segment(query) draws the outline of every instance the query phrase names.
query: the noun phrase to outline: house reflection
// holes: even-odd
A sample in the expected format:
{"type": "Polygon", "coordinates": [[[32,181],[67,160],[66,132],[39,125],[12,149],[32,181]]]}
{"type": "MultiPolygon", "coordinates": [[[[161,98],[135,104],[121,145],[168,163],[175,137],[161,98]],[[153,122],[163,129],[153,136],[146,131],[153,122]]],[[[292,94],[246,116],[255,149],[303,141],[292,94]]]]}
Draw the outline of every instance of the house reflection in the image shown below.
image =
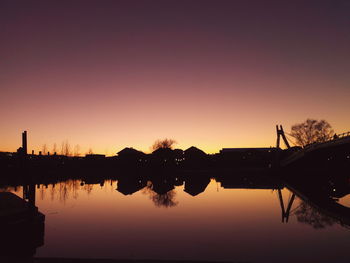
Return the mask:
{"type": "Polygon", "coordinates": [[[186,180],[185,183],[184,191],[189,194],[193,196],[195,196],[201,193],[203,193],[209,184],[210,182],[210,178],[208,177],[196,177],[198,178],[194,178],[186,180]]]}
{"type": "Polygon", "coordinates": [[[123,179],[118,180],[117,187],[117,191],[125,195],[131,195],[137,192],[145,187],[147,182],[145,181],[141,178],[133,178],[127,179],[123,178],[123,179]]]}

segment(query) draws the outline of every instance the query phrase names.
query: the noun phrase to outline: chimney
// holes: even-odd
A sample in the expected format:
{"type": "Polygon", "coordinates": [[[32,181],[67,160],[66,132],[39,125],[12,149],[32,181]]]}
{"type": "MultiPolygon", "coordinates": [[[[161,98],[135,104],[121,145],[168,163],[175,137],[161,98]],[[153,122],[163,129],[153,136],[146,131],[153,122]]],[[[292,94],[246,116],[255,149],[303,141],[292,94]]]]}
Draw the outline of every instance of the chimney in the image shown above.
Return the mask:
{"type": "Polygon", "coordinates": [[[24,155],[27,155],[27,131],[24,131],[22,134],[22,146],[24,155]]]}

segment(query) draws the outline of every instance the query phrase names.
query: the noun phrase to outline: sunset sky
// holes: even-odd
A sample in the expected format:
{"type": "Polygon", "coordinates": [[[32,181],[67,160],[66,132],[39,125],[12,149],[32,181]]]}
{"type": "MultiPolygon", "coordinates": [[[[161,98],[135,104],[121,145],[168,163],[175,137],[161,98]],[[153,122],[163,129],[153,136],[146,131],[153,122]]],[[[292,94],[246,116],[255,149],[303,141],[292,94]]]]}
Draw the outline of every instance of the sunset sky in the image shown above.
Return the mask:
{"type": "Polygon", "coordinates": [[[350,0],[257,1],[165,1],[77,1],[31,1],[1,0],[0,5],[0,151],[15,151],[21,144],[21,131],[28,130],[28,149],[38,151],[45,142],[50,150],[55,142],[59,148],[62,141],[68,140],[72,146],[79,144],[83,154],[90,148],[96,153],[112,155],[127,146],[148,152],[155,139],[172,138],[178,141],[176,147],[185,149],[193,145],[213,154],[224,147],[266,147],[275,145],[275,124],[282,124],[287,132],[291,125],[311,118],[327,120],[338,134],[350,130],[350,0]]]}

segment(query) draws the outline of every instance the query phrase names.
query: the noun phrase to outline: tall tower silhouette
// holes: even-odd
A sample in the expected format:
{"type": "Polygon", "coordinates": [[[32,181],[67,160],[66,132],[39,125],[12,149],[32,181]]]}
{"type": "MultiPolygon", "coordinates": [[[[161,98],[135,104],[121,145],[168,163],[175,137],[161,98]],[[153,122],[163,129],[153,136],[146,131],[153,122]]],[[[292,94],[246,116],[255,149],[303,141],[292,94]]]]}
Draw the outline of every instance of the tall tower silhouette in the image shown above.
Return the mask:
{"type": "Polygon", "coordinates": [[[24,131],[22,134],[22,144],[23,154],[26,155],[27,155],[27,131],[24,131]]]}

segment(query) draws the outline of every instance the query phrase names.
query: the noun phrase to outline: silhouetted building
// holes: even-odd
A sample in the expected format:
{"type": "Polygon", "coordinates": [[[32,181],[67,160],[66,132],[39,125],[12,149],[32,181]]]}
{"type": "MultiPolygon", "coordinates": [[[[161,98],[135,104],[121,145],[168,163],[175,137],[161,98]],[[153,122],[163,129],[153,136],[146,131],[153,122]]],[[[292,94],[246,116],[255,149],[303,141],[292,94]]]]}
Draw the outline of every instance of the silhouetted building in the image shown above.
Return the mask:
{"type": "Polygon", "coordinates": [[[266,168],[271,167],[271,163],[274,162],[276,155],[276,148],[223,148],[220,152],[220,157],[223,162],[227,164],[234,165],[256,167],[262,168],[266,168]]]}
{"type": "Polygon", "coordinates": [[[24,131],[22,134],[22,146],[24,155],[27,155],[27,131],[24,131]]]}
{"type": "Polygon", "coordinates": [[[154,164],[160,164],[165,165],[174,164],[175,158],[175,153],[172,149],[168,148],[159,148],[152,152],[152,160],[154,164]]]}
{"type": "Polygon", "coordinates": [[[140,155],[138,156],[144,155],[144,153],[135,149],[131,147],[127,147],[125,148],[117,153],[117,154],[119,157],[124,156],[129,156],[140,155]]]}
{"type": "Polygon", "coordinates": [[[135,165],[140,166],[138,165],[143,165],[146,160],[146,154],[142,152],[135,149],[126,147],[127,148],[125,148],[117,153],[117,157],[116,158],[120,161],[122,165],[126,166],[131,169],[130,165],[135,165]]]}
{"type": "Polygon", "coordinates": [[[208,157],[206,153],[203,151],[193,146],[191,146],[191,147],[185,150],[184,153],[184,163],[185,167],[192,169],[193,168],[198,169],[202,169],[208,166],[208,164],[206,161],[208,157]]]}
{"type": "Polygon", "coordinates": [[[87,154],[86,153],[85,158],[91,160],[95,160],[104,159],[106,156],[102,154],[87,154]]]}
{"type": "Polygon", "coordinates": [[[146,154],[133,148],[129,148],[127,147],[117,153],[118,157],[125,158],[123,157],[134,158],[144,158],[145,155],[146,154]]]}
{"type": "Polygon", "coordinates": [[[191,146],[191,147],[185,150],[184,153],[185,160],[190,161],[190,160],[197,161],[202,160],[207,157],[207,154],[203,151],[193,146],[191,146]]]}
{"type": "Polygon", "coordinates": [[[270,153],[276,148],[272,148],[270,147],[268,148],[222,148],[224,149],[220,150],[220,154],[241,154],[239,155],[245,154],[250,155],[258,153],[270,153]]]}
{"type": "Polygon", "coordinates": [[[181,149],[175,149],[173,150],[175,161],[177,164],[181,163],[184,159],[184,151],[181,149]]]}
{"type": "Polygon", "coordinates": [[[195,158],[206,157],[206,153],[203,151],[197,148],[198,147],[191,146],[191,147],[185,150],[184,153],[186,159],[189,158],[195,158]]]}

